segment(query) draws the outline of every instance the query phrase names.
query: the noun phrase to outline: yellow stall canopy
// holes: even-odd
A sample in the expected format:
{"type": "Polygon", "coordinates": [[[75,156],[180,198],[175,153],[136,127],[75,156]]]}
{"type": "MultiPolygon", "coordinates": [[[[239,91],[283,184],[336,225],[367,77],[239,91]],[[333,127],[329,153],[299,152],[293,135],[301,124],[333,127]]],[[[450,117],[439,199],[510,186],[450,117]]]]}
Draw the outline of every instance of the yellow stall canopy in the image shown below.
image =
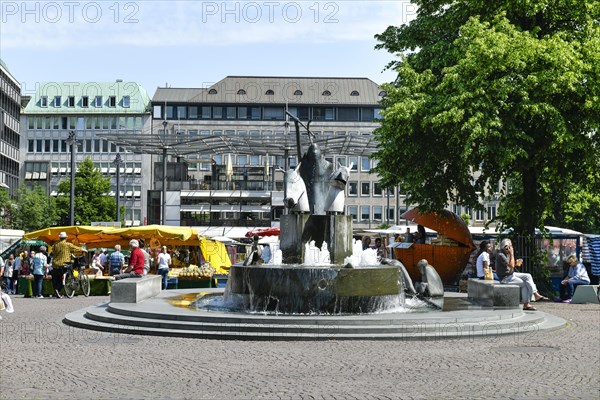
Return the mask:
{"type": "Polygon", "coordinates": [[[110,248],[119,243],[124,249],[128,248],[130,239],[143,239],[147,248],[156,248],[163,245],[172,246],[187,246],[200,247],[204,257],[219,273],[226,273],[231,266],[231,261],[223,243],[199,236],[197,229],[189,227],[153,225],[116,229],[112,227],[92,226],[52,227],[25,234],[24,239],[39,239],[51,244],[59,241],[58,234],[63,231],[68,234],[67,240],[76,244],[86,244],[87,248],[110,248]]]}

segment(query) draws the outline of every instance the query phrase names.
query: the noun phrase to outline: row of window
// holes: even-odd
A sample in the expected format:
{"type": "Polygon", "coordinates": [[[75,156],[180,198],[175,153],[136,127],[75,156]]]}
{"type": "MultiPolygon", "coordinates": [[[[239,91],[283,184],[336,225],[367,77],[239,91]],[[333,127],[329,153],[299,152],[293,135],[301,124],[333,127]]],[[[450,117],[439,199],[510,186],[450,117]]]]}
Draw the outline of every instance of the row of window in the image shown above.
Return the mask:
{"type": "Polygon", "coordinates": [[[15,120],[19,120],[20,108],[20,104],[15,101],[9,94],[2,90],[0,93],[0,113],[5,112],[12,116],[15,120]]]}
{"type": "MultiPolygon", "coordinates": [[[[49,162],[26,162],[24,168],[26,173],[47,173],[49,172],[53,175],[70,175],[70,162],[52,162],[49,170],[49,162]]],[[[120,175],[141,175],[141,169],[142,167],[140,162],[123,162],[120,166],[120,175]]],[[[103,174],[116,174],[116,165],[111,162],[99,162],[94,163],[94,167],[103,174]]]]}
{"type": "MultiPolygon", "coordinates": [[[[76,105],[76,100],[75,96],[67,96],[64,104],[63,102],[62,96],[58,95],[52,99],[52,107],[59,108],[63,106],[74,108],[76,105]]],[[[108,96],[108,100],[104,104],[104,98],[100,95],[94,97],[91,104],[97,108],[103,107],[103,104],[114,109],[117,105],[117,96],[108,96]]],[[[86,108],[90,107],[90,96],[82,96],[77,104],[78,107],[86,108]]],[[[129,108],[131,101],[130,96],[123,96],[119,104],[122,108],[129,108]]],[[[39,106],[44,108],[48,107],[49,101],[48,96],[41,96],[40,99],[39,106]]]]}
{"type": "MultiPolygon", "coordinates": [[[[171,120],[196,120],[200,119],[211,120],[286,120],[286,107],[282,106],[244,106],[240,107],[220,105],[174,105],[154,104],[153,109],[153,118],[171,120]]],[[[287,111],[291,114],[302,120],[331,121],[361,121],[368,122],[381,119],[381,108],[375,107],[288,107],[287,111]]]]}
{"type": "Polygon", "coordinates": [[[27,116],[27,125],[29,130],[60,130],[64,129],[91,130],[138,130],[143,128],[143,121],[141,116],[136,117],[130,116],[68,116],[43,116],[37,117],[27,116]]]}
{"type": "Polygon", "coordinates": [[[494,205],[488,205],[485,211],[483,210],[476,210],[473,212],[470,208],[455,204],[453,207],[453,212],[458,215],[466,214],[470,216],[473,216],[475,221],[479,221],[490,220],[497,216],[497,207],[494,205]],[[484,217],[487,216],[487,218],[484,217]]]}
{"type": "MultiPolygon", "coordinates": [[[[302,96],[303,94],[302,90],[298,89],[293,92],[293,96],[302,96]]],[[[213,95],[217,94],[219,92],[215,88],[211,88],[208,92],[208,94],[213,95]]],[[[275,94],[274,90],[269,89],[265,91],[265,95],[271,96],[275,94]]],[[[357,90],[353,90],[350,92],[350,96],[360,96],[360,94],[357,90]]],[[[239,89],[237,92],[238,95],[245,95],[247,94],[245,89],[239,89]]],[[[322,96],[331,96],[331,92],[329,90],[325,90],[322,92],[322,96]]],[[[382,97],[386,95],[386,91],[380,91],[378,96],[382,97]]]]}
{"type": "MultiPolygon", "coordinates": [[[[67,144],[65,139],[28,139],[28,153],[66,153],[70,152],[70,148],[67,144]]],[[[105,139],[86,139],[77,141],[77,153],[109,153],[126,152],[128,151],[105,139]]]]}

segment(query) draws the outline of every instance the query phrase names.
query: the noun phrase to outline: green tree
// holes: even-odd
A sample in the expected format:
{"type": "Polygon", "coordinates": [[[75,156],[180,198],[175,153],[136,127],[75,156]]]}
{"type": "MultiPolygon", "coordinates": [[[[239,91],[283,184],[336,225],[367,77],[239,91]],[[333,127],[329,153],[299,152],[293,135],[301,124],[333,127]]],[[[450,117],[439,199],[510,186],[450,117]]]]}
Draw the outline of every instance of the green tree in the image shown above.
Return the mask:
{"type": "Polygon", "coordinates": [[[14,204],[11,199],[7,189],[3,188],[0,188],[0,228],[11,229],[13,226],[12,216],[14,212],[14,204]]]}
{"type": "MultiPolygon", "coordinates": [[[[93,163],[88,156],[84,161],[78,164],[77,171],[75,175],[75,198],[74,202],[75,214],[75,222],[84,225],[88,225],[92,222],[97,221],[113,221],[116,216],[116,202],[115,198],[109,195],[110,189],[110,177],[105,177],[95,168],[93,163]]],[[[57,208],[63,224],[68,225],[70,212],[70,176],[59,183],[58,187],[57,208]]]]}
{"type": "Polygon", "coordinates": [[[590,204],[597,204],[599,194],[590,192],[584,183],[600,165],[600,144],[597,132],[600,120],[600,3],[591,0],[471,1],[420,0],[413,2],[419,6],[418,16],[408,25],[391,27],[376,37],[380,42],[377,47],[400,55],[387,66],[398,72],[395,82],[384,85],[387,95],[382,102],[385,107],[381,127],[374,133],[381,144],[374,156],[379,162],[375,170],[381,177],[383,187],[401,184],[411,204],[417,204],[424,210],[439,210],[445,208],[451,200],[480,210],[487,189],[491,193],[499,180],[509,183],[509,191],[502,192],[498,220],[524,234],[531,234],[554,216],[557,198],[561,207],[571,205],[575,186],[591,197],[590,204]]]}
{"type": "Polygon", "coordinates": [[[56,199],[47,194],[44,188],[39,185],[35,185],[32,189],[22,186],[18,191],[18,204],[14,213],[14,225],[27,232],[33,231],[56,225],[59,221],[56,205],[56,199]]]}

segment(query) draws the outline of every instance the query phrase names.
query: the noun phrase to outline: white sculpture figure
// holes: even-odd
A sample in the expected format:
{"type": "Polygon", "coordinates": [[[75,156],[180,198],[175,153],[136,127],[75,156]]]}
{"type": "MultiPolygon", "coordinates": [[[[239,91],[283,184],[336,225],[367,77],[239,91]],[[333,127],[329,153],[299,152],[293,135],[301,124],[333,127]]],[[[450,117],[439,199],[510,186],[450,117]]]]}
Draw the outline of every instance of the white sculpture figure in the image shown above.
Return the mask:
{"type": "Polygon", "coordinates": [[[329,180],[329,190],[326,202],[326,211],[330,213],[337,213],[341,214],[344,212],[345,198],[345,188],[349,178],[350,172],[354,165],[352,162],[348,168],[340,164],[339,168],[330,175],[329,180]]]}
{"type": "Polygon", "coordinates": [[[304,264],[307,265],[315,265],[319,264],[320,258],[320,249],[315,245],[315,241],[313,239],[312,241],[305,243],[305,250],[304,259],[305,257],[304,264]]]}
{"type": "Polygon", "coordinates": [[[328,249],[328,246],[326,242],[323,242],[320,251],[319,260],[319,264],[322,265],[327,265],[331,264],[330,253],[328,249]]]}
{"type": "Polygon", "coordinates": [[[298,172],[302,163],[299,163],[297,167],[293,170],[284,171],[284,206],[292,212],[301,213],[310,211],[306,186],[304,181],[298,172]]]}

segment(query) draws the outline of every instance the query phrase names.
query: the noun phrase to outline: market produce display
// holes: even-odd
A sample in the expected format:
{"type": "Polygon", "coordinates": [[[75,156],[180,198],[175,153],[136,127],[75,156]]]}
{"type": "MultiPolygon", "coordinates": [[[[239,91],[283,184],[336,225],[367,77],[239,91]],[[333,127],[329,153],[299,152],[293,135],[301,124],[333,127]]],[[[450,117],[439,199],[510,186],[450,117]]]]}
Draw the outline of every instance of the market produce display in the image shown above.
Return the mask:
{"type": "Polygon", "coordinates": [[[200,266],[194,265],[193,264],[183,268],[179,274],[179,279],[206,279],[211,278],[216,271],[214,267],[207,263],[205,263],[200,266]]]}

